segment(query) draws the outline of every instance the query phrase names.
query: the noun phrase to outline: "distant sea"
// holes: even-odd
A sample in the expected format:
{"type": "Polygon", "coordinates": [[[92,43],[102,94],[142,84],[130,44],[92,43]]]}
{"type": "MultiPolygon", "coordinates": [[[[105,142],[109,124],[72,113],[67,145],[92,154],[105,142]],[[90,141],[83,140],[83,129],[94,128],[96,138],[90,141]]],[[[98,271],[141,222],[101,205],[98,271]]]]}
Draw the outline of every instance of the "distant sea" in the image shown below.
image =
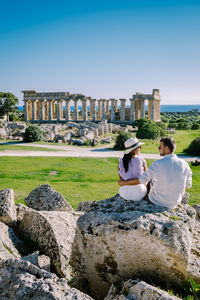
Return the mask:
{"type": "MultiPolygon", "coordinates": [[[[200,112],[200,105],[161,105],[160,108],[161,108],[161,112],[184,112],[191,111],[193,109],[198,109],[198,112],[200,112]]],[[[21,111],[23,111],[23,106],[17,106],[17,108],[21,111]]],[[[83,108],[80,106],[77,108],[80,110],[83,108]]],[[[72,105],[71,108],[72,112],[74,109],[74,108],[72,105]]],[[[147,110],[147,106],[145,106],[145,110],[147,110]]],[[[89,111],[89,107],[88,105],[88,109],[89,111]]],[[[131,106],[126,106],[129,107],[131,106]]]]}

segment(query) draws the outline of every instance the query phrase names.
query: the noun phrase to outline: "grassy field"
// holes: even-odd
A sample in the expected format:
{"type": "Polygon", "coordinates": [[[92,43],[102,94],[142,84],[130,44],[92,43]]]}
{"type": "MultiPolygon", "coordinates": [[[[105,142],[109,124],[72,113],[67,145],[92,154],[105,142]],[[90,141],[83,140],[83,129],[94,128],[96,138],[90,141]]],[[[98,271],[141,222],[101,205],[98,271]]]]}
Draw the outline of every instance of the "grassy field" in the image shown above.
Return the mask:
{"type": "MultiPolygon", "coordinates": [[[[177,130],[175,134],[168,135],[172,137],[175,139],[177,147],[176,150],[176,154],[184,154],[183,151],[184,149],[188,147],[192,140],[193,140],[198,137],[200,137],[200,130],[177,130]]],[[[157,140],[143,140],[141,141],[145,143],[142,148],[142,152],[147,153],[158,153],[159,139],[157,140]]]]}
{"type": "MultiPolygon", "coordinates": [[[[0,189],[11,188],[15,191],[15,199],[16,203],[23,202],[23,199],[35,188],[41,184],[49,184],[63,195],[66,200],[71,204],[75,209],[80,201],[87,201],[102,200],[113,196],[118,192],[118,188],[117,179],[118,181],[117,169],[118,159],[114,158],[63,158],[56,157],[52,158],[48,157],[0,157],[0,189]]],[[[200,205],[200,192],[199,188],[200,176],[200,166],[196,167],[192,167],[193,175],[193,187],[188,191],[190,194],[190,204],[199,203],[200,205]]],[[[148,160],[148,166],[152,161],[148,160]]]]}

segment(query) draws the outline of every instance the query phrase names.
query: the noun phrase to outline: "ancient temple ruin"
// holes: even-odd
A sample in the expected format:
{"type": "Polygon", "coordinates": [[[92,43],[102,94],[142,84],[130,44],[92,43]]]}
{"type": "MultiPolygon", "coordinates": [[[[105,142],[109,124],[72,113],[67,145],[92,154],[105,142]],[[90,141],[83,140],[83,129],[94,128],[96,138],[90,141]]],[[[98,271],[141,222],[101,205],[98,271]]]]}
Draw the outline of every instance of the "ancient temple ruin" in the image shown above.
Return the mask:
{"type": "Polygon", "coordinates": [[[93,99],[90,97],[80,94],[71,94],[68,92],[49,92],[39,93],[34,90],[26,90],[22,91],[24,95],[24,115],[25,121],[28,121],[32,123],[52,123],[57,122],[62,123],[70,121],[74,121],[77,122],[90,120],[94,122],[106,120],[113,123],[126,123],[130,124],[135,120],[145,117],[145,102],[147,99],[148,109],[148,119],[156,121],[160,121],[160,95],[158,89],[153,89],[152,94],[135,93],[130,100],[130,107],[126,107],[127,99],[116,99],[112,98],[108,99],[93,99]],[[78,107],[82,107],[79,111],[78,107]]]}

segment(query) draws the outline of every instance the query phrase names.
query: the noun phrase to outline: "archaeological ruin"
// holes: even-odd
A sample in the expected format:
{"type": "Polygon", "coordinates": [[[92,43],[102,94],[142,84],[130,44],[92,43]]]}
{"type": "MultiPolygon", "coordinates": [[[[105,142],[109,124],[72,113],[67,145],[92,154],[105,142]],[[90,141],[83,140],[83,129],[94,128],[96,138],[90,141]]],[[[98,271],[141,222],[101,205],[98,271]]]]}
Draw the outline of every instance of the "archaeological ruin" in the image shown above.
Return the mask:
{"type": "Polygon", "coordinates": [[[24,115],[25,121],[28,121],[32,123],[62,123],[70,121],[74,121],[76,122],[89,120],[95,122],[107,120],[108,122],[117,123],[125,123],[130,124],[135,120],[145,117],[145,102],[147,99],[148,109],[148,119],[156,121],[160,121],[160,98],[159,89],[153,89],[152,94],[135,93],[130,100],[131,106],[126,108],[126,99],[123,98],[118,100],[113,98],[107,99],[93,99],[90,97],[80,94],[71,94],[68,92],[45,92],[39,93],[34,90],[25,90],[21,92],[24,94],[24,109],[25,113],[24,115]]]}

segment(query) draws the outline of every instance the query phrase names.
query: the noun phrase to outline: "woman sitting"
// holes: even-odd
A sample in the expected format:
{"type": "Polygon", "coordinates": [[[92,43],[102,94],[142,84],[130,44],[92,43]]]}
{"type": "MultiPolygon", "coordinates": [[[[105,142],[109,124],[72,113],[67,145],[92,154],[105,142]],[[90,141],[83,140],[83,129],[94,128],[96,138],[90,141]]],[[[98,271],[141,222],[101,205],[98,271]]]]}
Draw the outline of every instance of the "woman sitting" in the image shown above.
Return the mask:
{"type": "MultiPolygon", "coordinates": [[[[129,138],[124,144],[126,149],[123,158],[119,158],[119,176],[121,180],[125,180],[137,178],[144,172],[146,171],[147,167],[146,162],[140,155],[141,145],[145,143],[138,142],[140,141],[136,138],[129,138]]],[[[147,192],[147,187],[143,184],[140,184],[136,185],[130,185],[120,186],[119,191],[120,196],[126,200],[140,201],[140,200],[144,198],[147,192]]]]}

